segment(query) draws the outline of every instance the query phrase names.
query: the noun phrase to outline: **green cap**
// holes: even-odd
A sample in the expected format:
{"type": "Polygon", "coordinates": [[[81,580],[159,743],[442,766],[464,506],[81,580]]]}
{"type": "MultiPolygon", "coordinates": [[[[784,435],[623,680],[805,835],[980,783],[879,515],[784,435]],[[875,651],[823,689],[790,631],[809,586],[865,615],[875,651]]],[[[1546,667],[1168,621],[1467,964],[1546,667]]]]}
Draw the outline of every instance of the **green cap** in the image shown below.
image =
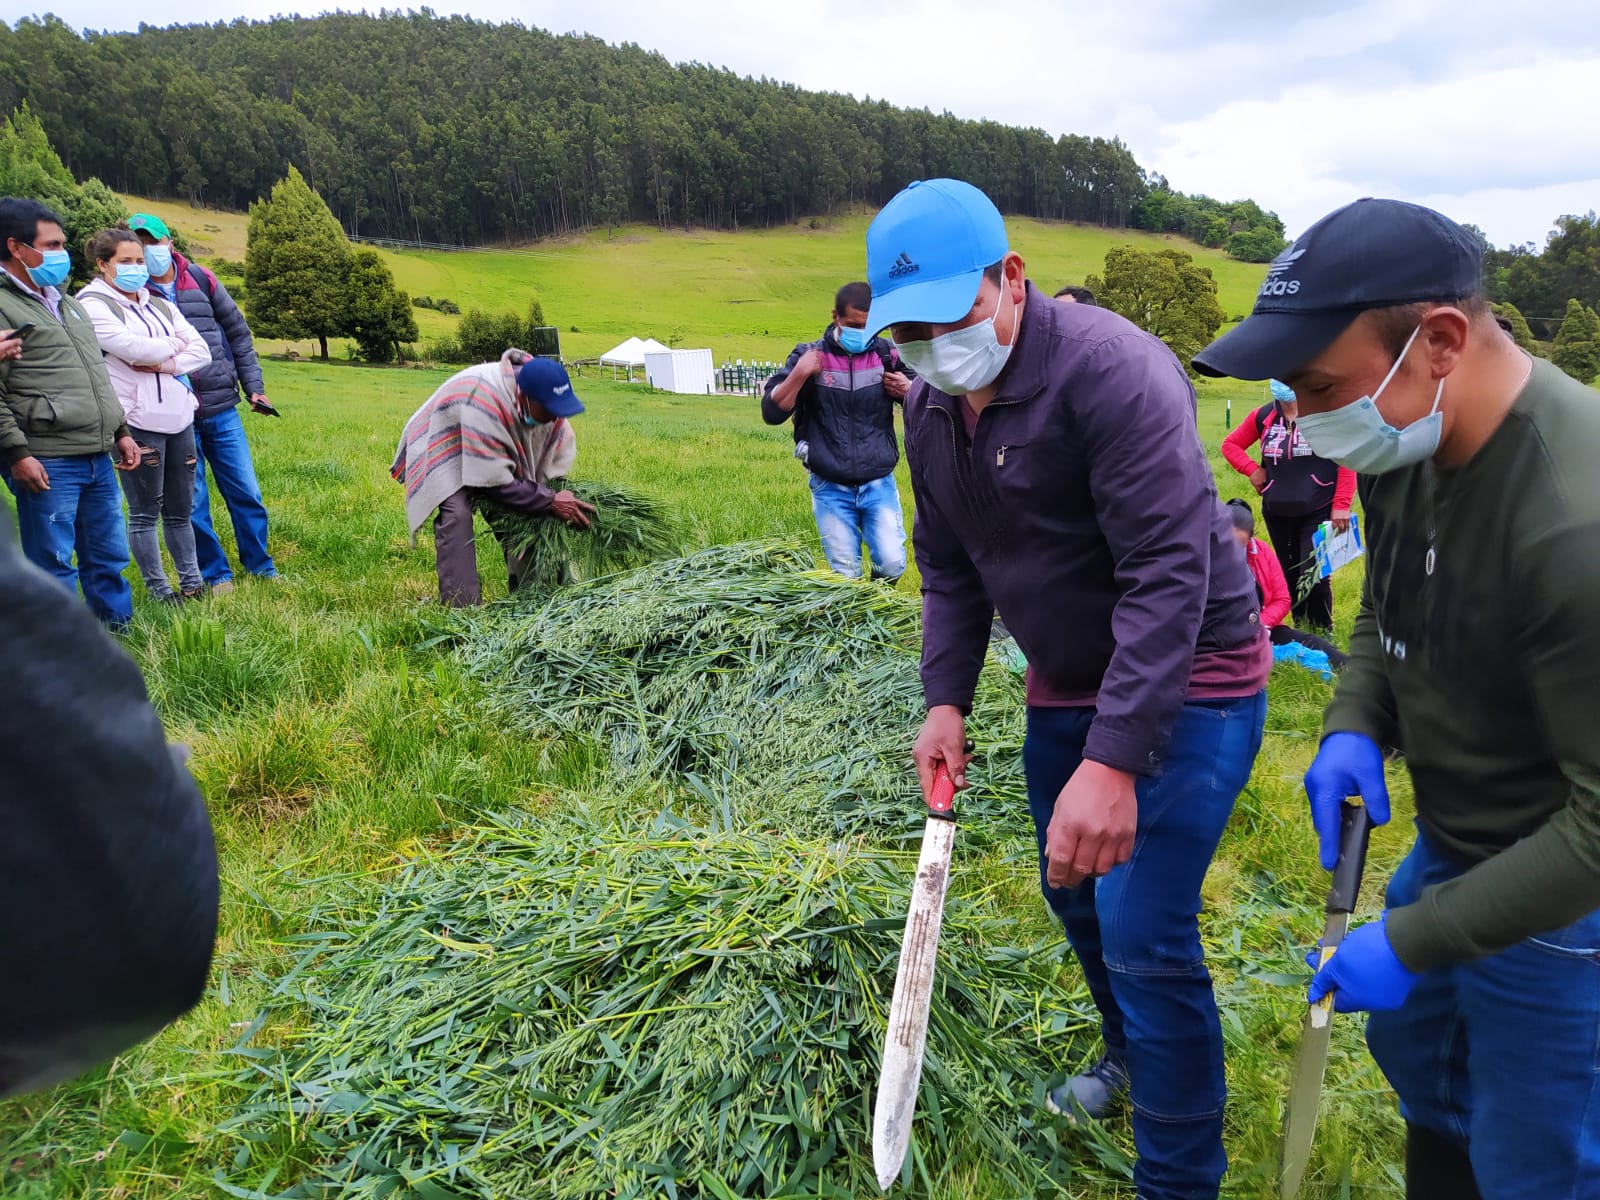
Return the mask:
{"type": "Polygon", "coordinates": [[[128,228],[135,232],[143,232],[158,240],[169,238],[170,234],[168,227],[159,217],[145,213],[136,213],[128,220],[128,228]]]}

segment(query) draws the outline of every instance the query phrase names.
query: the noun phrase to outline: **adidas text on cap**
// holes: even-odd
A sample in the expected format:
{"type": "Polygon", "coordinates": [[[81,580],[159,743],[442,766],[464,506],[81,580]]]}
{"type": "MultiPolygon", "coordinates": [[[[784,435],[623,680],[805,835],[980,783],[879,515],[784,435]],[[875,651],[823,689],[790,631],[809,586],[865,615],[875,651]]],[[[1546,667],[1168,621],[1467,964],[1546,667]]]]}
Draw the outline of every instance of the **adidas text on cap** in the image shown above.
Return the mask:
{"type": "Polygon", "coordinates": [[[527,360],[519,367],[516,376],[518,391],[525,397],[538,403],[554,417],[569,418],[584,411],[584,406],[574,392],[567,372],[560,362],[550,358],[535,357],[527,360]]]}
{"type": "Polygon", "coordinates": [[[1480,292],[1484,246],[1471,232],[1429,208],[1394,200],[1367,198],[1357,201],[1322,218],[1271,263],[1249,318],[1196,355],[1192,364],[1203,374],[1253,380],[1282,378],[1305,366],[1339,337],[1363,311],[1429,301],[1449,301],[1480,292]]]}
{"type": "Polygon", "coordinates": [[[867,230],[867,274],[873,297],[867,328],[873,332],[901,323],[953,323],[966,317],[978,293],[984,269],[1000,261],[1010,249],[1002,216],[985,194],[966,182],[950,179],[913,182],[894,197],[879,213],[867,230]]]}

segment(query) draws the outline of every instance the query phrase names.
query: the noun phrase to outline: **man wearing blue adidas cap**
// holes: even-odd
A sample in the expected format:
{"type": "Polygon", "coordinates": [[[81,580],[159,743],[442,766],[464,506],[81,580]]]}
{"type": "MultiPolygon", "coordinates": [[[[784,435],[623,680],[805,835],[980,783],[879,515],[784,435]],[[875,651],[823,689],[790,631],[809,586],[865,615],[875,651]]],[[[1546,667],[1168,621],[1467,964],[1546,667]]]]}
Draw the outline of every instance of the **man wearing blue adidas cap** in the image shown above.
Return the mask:
{"type": "Polygon", "coordinates": [[[1271,265],[1251,317],[1194,358],[1199,370],[1247,379],[1282,378],[1298,396],[1299,428],[1316,453],[1356,471],[1367,522],[1366,582],[1347,667],[1325,717],[1325,735],[1305,782],[1324,867],[1335,865],[1342,801],[1359,795],[1379,825],[1390,817],[1382,747],[1401,747],[1415,793],[1417,838],[1389,885],[1381,918],[1353,929],[1312,980],[1312,999],[1331,992],[1340,1011],[1371,1011],[1368,1045],[1399,1096],[1407,1130],[1407,1194],[1410,1200],[1600,1197],[1600,620],[1600,405],[1594,392],[1520,350],[1498,327],[1481,291],[1482,242],[1439,212],[1399,201],[1365,198],[1324,217],[1271,265]]]}
{"type": "MultiPolygon", "coordinates": [[[[588,528],[594,508],[568,491],[556,491],[548,483],[569,473],[576,458],[576,444],[569,420],[584,411],[563,365],[510,348],[498,362],[469,367],[448,379],[408,420],[390,474],[405,487],[407,516],[413,539],[433,514],[440,602],[453,607],[474,606],[482,600],[474,540],[474,511],[483,500],[529,515],[554,517],[578,528],[588,528]]],[[[509,545],[505,545],[509,573],[516,575],[509,545]]]]}
{"type": "Polygon", "coordinates": [[[1194,392],[1178,360],[1161,342],[1105,308],[1056,302],[1029,284],[997,209],[979,190],[956,180],[932,180],[908,186],[883,209],[866,234],[872,329],[888,327],[902,356],[920,375],[905,401],[905,437],[916,508],[913,542],[923,590],[922,676],[928,715],[913,752],[925,795],[940,764],[965,787],[965,724],[996,611],[1028,660],[1025,768],[1045,898],[1066,929],[1102,1018],[1105,1056],[1049,1095],[1051,1108],[1079,1117],[1105,1114],[1124,1087],[1131,1090],[1141,1200],[1211,1200],[1227,1165],[1222,1144],[1225,1086],[1221,1029],[1198,932],[1201,882],[1260,745],[1271,654],[1253,583],[1198,439],[1194,392]]]}

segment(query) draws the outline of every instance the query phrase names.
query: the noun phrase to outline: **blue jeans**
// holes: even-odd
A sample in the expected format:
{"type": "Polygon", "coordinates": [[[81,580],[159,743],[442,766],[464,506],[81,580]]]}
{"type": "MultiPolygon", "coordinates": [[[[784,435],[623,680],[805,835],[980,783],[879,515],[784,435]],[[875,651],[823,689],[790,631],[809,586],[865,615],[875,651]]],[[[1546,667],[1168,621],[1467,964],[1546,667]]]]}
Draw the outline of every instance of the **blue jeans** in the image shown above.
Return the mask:
{"type": "Polygon", "coordinates": [[[192,519],[198,561],[205,583],[212,585],[232,579],[232,569],[213,527],[207,479],[208,465],[227,507],[243,568],[254,575],[273,576],[278,573],[267,548],[268,519],[238,407],[195,422],[196,446],[199,453],[195,476],[192,519]]]}
{"type": "MultiPolygon", "coordinates": [[[[1489,957],[1426,972],[1400,1010],[1371,1015],[1367,1032],[1370,1050],[1399,1097],[1404,1118],[1452,1141],[1466,1150],[1484,1200],[1524,1198],[1600,1199],[1600,911],[1561,930],[1542,934],[1489,957]]],[[[1463,873],[1422,832],[1390,883],[1385,904],[1391,909],[1413,903],[1424,889],[1463,873]]]]}
{"type": "Polygon", "coordinates": [[[1266,707],[1265,692],[1242,699],[1187,703],[1180,712],[1160,775],[1139,779],[1137,830],[1132,857],[1103,877],[1071,888],[1050,888],[1044,877],[1045,835],[1058,795],[1079,764],[1095,710],[1082,708],[1030,708],[1023,763],[1040,852],[1041,885],[1047,902],[1065,928],[1101,1017],[1106,1054],[1124,1062],[1130,1081],[1133,1132],[1139,1157],[1133,1177],[1140,1200],[1215,1200],[1227,1163],[1222,1141],[1226,1089],[1222,1032],[1198,929],[1201,884],[1261,744],[1266,707]]]}
{"type": "Polygon", "coordinates": [[[127,624],[132,618],[132,589],[122,573],[129,564],[129,547],[122,506],[122,495],[110,455],[105,453],[41,460],[49,477],[49,489],[38,494],[18,485],[8,470],[4,477],[15,498],[21,546],[27,559],[76,594],[80,586],[86,603],[97,618],[113,629],[127,624]]]}
{"type": "Polygon", "coordinates": [[[874,577],[894,581],[904,573],[907,563],[903,517],[895,479],[892,474],[859,486],[831,483],[812,473],[810,480],[814,515],[826,559],[833,570],[846,578],[858,578],[861,573],[861,549],[864,541],[874,577]]]}

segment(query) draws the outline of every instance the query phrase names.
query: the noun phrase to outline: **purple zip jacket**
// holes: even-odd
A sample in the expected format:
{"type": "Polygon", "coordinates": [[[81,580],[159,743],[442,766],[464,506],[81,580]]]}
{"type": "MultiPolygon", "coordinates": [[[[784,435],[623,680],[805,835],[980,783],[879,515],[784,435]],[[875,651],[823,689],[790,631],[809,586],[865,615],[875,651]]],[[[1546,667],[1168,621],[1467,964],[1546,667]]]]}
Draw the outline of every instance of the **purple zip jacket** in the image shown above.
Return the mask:
{"type": "Polygon", "coordinates": [[[1195,393],[1177,358],[1158,340],[1105,308],[1055,303],[1029,284],[1016,346],[969,441],[961,401],[917,381],[905,400],[905,441],[916,505],[913,540],[923,594],[922,676],[927,707],[950,705],[969,711],[996,610],[1041,680],[1055,693],[1099,695],[1084,757],[1139,775],[1158,770],[1186,694],[1196,654],[1241,647],[1262,637],[1255,586],[1221,501],[1197,433],[1195,393]]]}

